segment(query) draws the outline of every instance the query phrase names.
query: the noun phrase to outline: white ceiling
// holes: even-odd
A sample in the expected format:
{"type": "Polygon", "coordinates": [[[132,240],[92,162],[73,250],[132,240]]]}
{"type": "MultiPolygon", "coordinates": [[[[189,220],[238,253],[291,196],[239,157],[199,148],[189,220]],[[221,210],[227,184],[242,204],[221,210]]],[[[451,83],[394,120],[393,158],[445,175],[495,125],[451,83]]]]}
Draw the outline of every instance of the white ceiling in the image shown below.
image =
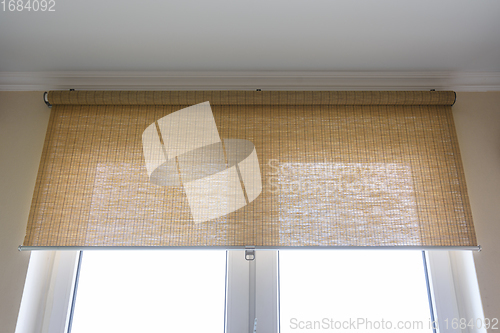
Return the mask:
{"type": "Polygon", "coordinates": [[[357,71],[500,72],[500,0],[344,0],[338,1],[262,0],[185,0],[181,1],[81,0],[66,1],[55,0],[55,12],[18,12],[0,11],[0,73],[82,71],[357,71]]]}

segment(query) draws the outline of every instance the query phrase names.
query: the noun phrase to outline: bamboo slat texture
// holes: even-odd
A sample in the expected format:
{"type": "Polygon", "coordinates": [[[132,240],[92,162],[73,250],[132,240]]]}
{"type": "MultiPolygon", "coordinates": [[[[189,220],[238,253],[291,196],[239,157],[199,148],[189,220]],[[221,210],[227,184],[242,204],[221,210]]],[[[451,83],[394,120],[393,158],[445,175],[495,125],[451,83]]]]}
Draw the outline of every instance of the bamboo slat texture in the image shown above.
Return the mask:
{"type": "Polygon", "coordinates": [[[24,246],[220,246],[224,247],[241,246],[287,247],[298,246],[477,246],[451,107],[455,99],[454,92],[295,92],[213,91],[70,91],[51,91],[48,100],[53,105],[32,202],[24,246]],[[176,111],[209,101],[220,139],[241,139],[253,144],[258,161],[262,186],[260,193],[252,202],[245,191],[246,205],[227,214],[199,223],[194,221],[186,186],[156,184],[150,181],[143,151],[143,134],[148,127],[176,111]]]}

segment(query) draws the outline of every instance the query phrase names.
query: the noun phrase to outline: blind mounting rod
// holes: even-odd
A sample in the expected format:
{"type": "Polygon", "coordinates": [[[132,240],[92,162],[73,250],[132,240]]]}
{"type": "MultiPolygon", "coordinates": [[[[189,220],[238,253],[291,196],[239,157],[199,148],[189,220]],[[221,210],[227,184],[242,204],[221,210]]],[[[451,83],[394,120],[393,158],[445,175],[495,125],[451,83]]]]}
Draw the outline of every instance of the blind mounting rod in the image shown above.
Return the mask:
{"type": "Polygon", "coordinates": [[[48,92],[44,92],[43,97],[44,103],[48,106],[46,107],[51,108],[52,106],[53,105],[49,103],[48,98],[48,92]]]}

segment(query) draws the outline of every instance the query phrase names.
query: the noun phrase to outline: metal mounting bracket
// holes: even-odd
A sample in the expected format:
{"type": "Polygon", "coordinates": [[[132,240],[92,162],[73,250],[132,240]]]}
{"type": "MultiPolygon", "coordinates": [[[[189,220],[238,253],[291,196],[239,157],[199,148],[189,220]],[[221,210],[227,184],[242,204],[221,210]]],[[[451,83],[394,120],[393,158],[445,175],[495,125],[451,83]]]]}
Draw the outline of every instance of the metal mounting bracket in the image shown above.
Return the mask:
{"type": "Polygon", "coordinates": [[[44,103],[46,104],[48,108],[50,108],[53,106],[49,103],[48,98],[48,92],[44,92],[43,97],[44,103]]]}
{"type": "Polygon", "coordinates": [[[247,261],[251,261],[255,260],[255,247],[245,247],[245,258],[247,261]]]}

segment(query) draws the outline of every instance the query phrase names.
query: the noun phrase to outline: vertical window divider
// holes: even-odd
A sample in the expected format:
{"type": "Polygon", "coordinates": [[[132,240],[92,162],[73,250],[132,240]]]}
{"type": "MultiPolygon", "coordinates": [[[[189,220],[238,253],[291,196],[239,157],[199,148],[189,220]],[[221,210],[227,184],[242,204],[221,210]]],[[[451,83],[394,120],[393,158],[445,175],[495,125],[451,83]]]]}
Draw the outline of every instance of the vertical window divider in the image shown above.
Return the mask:
{"type": "Polygon", "coordinates": [[[78,289],[79,279],[81,270],[81,266],[83,258],[83,251],[79,251],[78,257],[78,261],[74,280],[74,286],[73,290],[72,299],[70,306],[68,318],[67,328],[66,332],[71,333],[71,332],[73,317],[76,301],[78,289]]]}

